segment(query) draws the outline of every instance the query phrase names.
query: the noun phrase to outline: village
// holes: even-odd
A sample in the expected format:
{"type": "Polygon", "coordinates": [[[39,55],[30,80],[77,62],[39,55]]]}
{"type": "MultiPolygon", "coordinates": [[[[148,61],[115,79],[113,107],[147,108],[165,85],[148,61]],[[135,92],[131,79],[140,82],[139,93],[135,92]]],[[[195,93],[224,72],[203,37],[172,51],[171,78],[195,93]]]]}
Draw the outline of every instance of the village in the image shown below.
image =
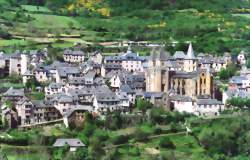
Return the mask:
{"type": "MultiPolygon", "coordinates": [[[[95,51],[88,53],[81,49],[65,49],[63,52],[63,61],[54,61],[50,64],[46,64],[48,54],[46,49],[26,51],[17,51],[11,55],[3,53],[0,56],[0,71],[2,78],[14,75],[21,76],[24,88],[19,88],[11,87],[6,90],[1,89],[1,116],[4,123],[8,128],[29,129],[35,127],[62,122],[66,128],[73,126],[83,126],[86,111],[96,117],[104,117],[109,112],[118,111],[124,114],[130,114],[133,110],[137,101],[143,100],[149,102],[155,107],[160,107],[165,110],[191,114],[200,117],[213,117],[220,116],[221,112],[234,109],[232,105],[227,102],[234,97],[248,98],[250,94],[250,70],[246,68],[246,53],[242,51],[234,58],[229,52],[219,57],[201,53],[196,53],[190,42],[187,46],[186,51],[177,51],[171,55],[170,53],[164,50],[164,46],[151,46],[149,56],[141,56],[133,50],[131,45],[127,45],[127,51],[110,56],[104,56],[100,51],[95,51]],[[222,70],[226,71],[231,65],[237,66],[239,72],[230,78],[226,84],[218,76],[222,70]],[[25,96],[33,91],[44,94],[44,98],[38,100],[25,96]]],[[[58,139],[53,146],[76,143],[80,146],[86,146],[78,139],[58,139]]],[[[137,112],[138,115],[142,113],[137,112]]]]}
{"type": "Polygon", "coordinates": [[[106,111],[120,110],[125,114],[131,111],[137,99],[144,99],[149,101],[157,107],[164,107],[165,109],[191,113],[198,116],[218,116],[223,110],[227,109],[226,101],[234,96],[246,97],[249,95],[250,81],[250,71],[245,68],[246,56],[244,52],[239,53],[234,61],[229,53],[225,53],[223,57],[215,57],[201,53],[195,54],[191,42],[186,51],[176,51],[172,56],[161,47],[154,47],[151,52],[150,56],[140,56],[129,46],[125,53],[120,53],[116,56],[104,56],[98,51],[88,54],[80,50],[65,49],[63,56],[64,62],[55,61],[49,65],[44,64],[47,56],[46,50],[27,52],[17,51],[11,55],[1,54],[0,60],[1,66],[1,75],[6,76],[13,74],[17,74],[21,76],[24,85],[31,82],[46,83],[45,87],[36,86],[35,90],[39,90],[39,92],[44,92],[45,96],[44,100],[32,100],[24,95],[30,91],[24,88],[18,89],[11,87],[6,91],[1,94],[1,111],[2,117],[11,128],[20,127],[27,125],[34,125],[43,122],[47,122],[59,119],[63,119],[64,124],[68,127],[72,123],[80,123],[84,120],[83,115],[84,112],[89,112],[97,116],[105,115],[106,111]],[[229,80],[228,89],[221,92],[219,86],[220,83],[215,78],[218,72],[225,68],[232,63],[239,64],[241,68],[239,76],[234,76],[229,80]],[[9,108],[6,102],[10,102],[16,110],[9,108]]]}

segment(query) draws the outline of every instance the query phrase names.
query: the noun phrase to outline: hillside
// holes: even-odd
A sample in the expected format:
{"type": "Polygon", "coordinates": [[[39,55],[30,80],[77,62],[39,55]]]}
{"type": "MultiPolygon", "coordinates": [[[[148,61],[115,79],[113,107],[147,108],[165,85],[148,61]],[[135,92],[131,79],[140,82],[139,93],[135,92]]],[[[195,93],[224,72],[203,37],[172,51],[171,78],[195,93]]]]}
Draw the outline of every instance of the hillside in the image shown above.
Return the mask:
{"type": "Polygon", "coordinates": [[[182,50],[186,45],[186,41],[193,41],[196,51],[214,54],[221,54],[226,51],[230,51],[236,53],[243,49],[249,50],[250,25],[250,20],[248,15],[250,4],[249,0],[211,0],[207,1],[199,0],[195,0],[187,1],[183,0],[155,1],[147,0],[143,1],[137,0],[126,0],[122,1],[116,0],[55,0],[51,1],[41,0],[20,0],[18,4],[14,1],[0,0],[1,7],[0,21],[2,24],[0,30],[0,46],[7,51],[21,47],[26,48],[38,48],[50,45],[63,48],[72,46],[76,43],[83,43],[94,44],[100,42],[126,40],[167,42],[167,49],[171,51],[178,50],[182,50]],[[173,42],[178,45],[173,46],[173,42]]]}

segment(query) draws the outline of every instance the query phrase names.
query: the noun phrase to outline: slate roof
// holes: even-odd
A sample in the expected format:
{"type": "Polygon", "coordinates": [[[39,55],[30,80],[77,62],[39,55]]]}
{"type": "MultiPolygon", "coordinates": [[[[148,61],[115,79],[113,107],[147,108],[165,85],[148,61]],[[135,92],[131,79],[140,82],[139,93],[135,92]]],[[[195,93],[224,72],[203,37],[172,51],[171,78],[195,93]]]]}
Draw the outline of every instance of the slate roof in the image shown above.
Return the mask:
{"type": "Polygon", "coordinates": [[[123,92],[117,92],[117,97],[121,100],[128,100],[129,99],[127,93],[123,92]]]}
{"type": "Polygon", "coordinates": [[[46,106],[43,100],[31,100],[31,102],[35,108],[45,108],[46,106]]]}
{"type": "Polygon", "coordinates": [[[132,93],[132,94],[136,92],[130,88],[132,87],[128,86],[130,85],[125,84],[120,86],[120,91],[128,93],[132,93]]]}
{"type": "Polygon", "coordinates": [[[222,105],[223,103],[222,102],[215,99],[197,99],[196,103],[197,101],[197,105],[222,105]]]}
{"type": "Polygon", "coordinates": [[[104,59],[107,61],[113,60],[118,61],[145,61],[146,59],[145,57],[139,56],[138,55],[138,54],[133,52],[131,48],[132,47],[129,47],[126,53],[122,54],[123,55],[113,56],[108,56],[104,59]]]}
{"type": "Polygon", "coordinates": [[[74,139],[57,139],[55,143],[52,145],[55,147],[62,147],[66,145],[69,145],[71,147],[84,147],[86,146],[80,139],[76,138],[74,139]]]}
{"type": "Polygon", "coordinates": [[[242,84],[243,79],[244,80],[249,80],[244,76],[232,76],[234,77],[230,78],[229,83],[240,84],[242,84]]]}
{"type": "Polygon", "coordinates": [[[78,89],[69,89],[68,92],[70,95],[93,95],[94,93],[95,88],[91,88],[85,87],[84,88],[78,89]]]}
{"type": "Polygon", "coordinates": [[[171,57],[169,52],[164,51],[164,49],[165,48],[161,47],[157,49],[155,48],[154,47],[152,51],[151,52],[151,56],[150,54],[149,60],[154,60],[152,61],[156,60],[165,61],[170,59],[171,57]]]}
{"type": "Polygon", "coordinates": [[[70,64],[57,61],[55,61],[50,65],[45,67],[46,69],[51,70],[51,69],[54,70],[58,68],[65,67],[70,67],[71,65],[70,64]]]}
{"type": "Polygon", "coordinates": [[[173,54],[173,58],[178,59],[184,59],[186,56],[184,52],[182,51],[176,51],[174,55],[173,54]]]}
{"type": "Polygon", "coordinates": [[[58,94],[54,97],[53,101],[58,101],[60,103],[72,103],[73,101],[73,97],[71,96],[69,96],[65,94],[58,94]]]}
{"type": "Polygon", "coordinates": [[[77,67],[59,67],[57,68],[59,76],[61,77],[65,77],[69,74],[80,74],[80,69],[77,67]]]}
{"type": "Polygon", "coordinates": [[[82,51],[74,51],[69,49],[65,49],[67,50],[64,50],[64,55],[69,55],[80,56],[84,56],[85,53],[82,51]]]}
{"type": "Polygon", "coordinates": [[[120,64],[115,64],[107,63],[109,64],[105,64],[104,68],[107,69],[122,69],[122,65],[120,64]]]}
{"type": "Polygon", "coordinates": [[[240,90],[235,90],[237,89],[233,90],[228,90],[225,92],[229,98],[234,97],[249,98],[250,97],[250,93],[246,91],[240,90]]]}
{"type": "Polygon", "coordinates": [[[200,58],[207,56],[203,53],[200,53],[196,56],[198,57],[202,57],[200,58]]]}
{"type": "Polygon", "coordinates": [[[21,105],[26,102],[30,102],[30,99],[26,97],[23,97],[23,98],[19,100],[16,104],[21,105]]]}
{"type": "Polygon", "coordinates": [[[83,76],[87,79],[94,79],[94,78],[96,74],[96,72],[94,71],[90,71],[85,75],[83,76]]]}
{"type": "Polygon", "coordinates": [[[33,76],[35,74],[32,73],[30,73],[32,72],[28,70],[22,75],[25,76],[33,76]]]}
{"type": "Polygon", "coordinates": [[[165,62],[166,64],[165,63],[166,67],[173,68],[180,68],[180,65],[175,61],[167,61],[165,62]]]}
{"type": "Polygon", "coordinates": [[[105,80],[101,77],[97,77],[94,79],[94,83],[97,85],[101,85],[105,84],[105,80]]]}
{"type": "Polygon", "coordinates": [[[15,89],[12,87],[8,89],[3,95],[4,96],[14,96],[12,97],[17,96],[23,97],[24,95],[25,97],[24,93],[24,89],[15,89]]]}
{"type": "Polygon", "coordinates": [[[192,98],[188,96],[183,96],[179,95],[177,96],[171,96],[170,99],[174,101],[188,102],[192,102],[192,98]]]}
{"type": "Polygon", "coordinates": [[[76,111],[85,111],[92,112],[94,110],[93,107],[94,106],[82,105],[74,105],[76,106],[71,106],[71,108],[68,112],[67,110],[67,114],[66,112],[63,116],[68,117],[72,115],[72,113],[74,113],[76,111]]]}
{"type": "Polygon", "coordinates": [[[96,98],[98,102],[108,102],[119,101],[119,99],[116,94],[112,92],[108,93],[103,92],[101,93],[96,93],[96,98]]]}
{"type": "Polygon", "coordinates": [[[176,74],[171,77],[176,78],[186,78],[187,79],[192,78],[196,78],[198,76],[198,72],[187,72],[189,73],[185,72],[176,72],[176,74]]]}
{"type": "Polygon", "coordinates": [[[134,83],[130,84],[130,86],[132,89],[143,88],[145,87],[145,83],[139,82],[132,82],[134,83]]]}
{"type": "Polygon", "coordinates": [[[85,84],[85,77],[71,77],[70,79],[69,77],[68,83],[71,84],[85,84]]]}
{"type": "Polygon", "coordinates": [[[144,92],[143,95],[145,98],[152,98],[150,97],[158,98],[162,98],[164,94],[164,92],[144,92]]]}
{"type": "Polygon", "coordinates": [[[48,87],[52,89],[58,89],[64,86],[64,84],[60,83],[52,83],[54,82],[50,83],[48,87]]]}

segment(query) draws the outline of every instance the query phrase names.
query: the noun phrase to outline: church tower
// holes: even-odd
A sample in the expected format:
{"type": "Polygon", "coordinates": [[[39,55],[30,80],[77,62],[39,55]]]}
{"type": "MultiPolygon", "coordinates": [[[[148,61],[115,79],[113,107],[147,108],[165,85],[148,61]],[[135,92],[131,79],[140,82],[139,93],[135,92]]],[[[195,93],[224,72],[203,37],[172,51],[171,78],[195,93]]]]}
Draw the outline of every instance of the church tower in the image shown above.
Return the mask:
{"type": "Polygon", "coordinates": [[[190,43],[188,48],[187,55],[185,57],[183,61],[184,61],[184,65],[183,70],[186,72],[192,72],[197,70],[197,64],[198,66],[197,62],[197,58],[195,57],[193,48],[191,43],[190,43]]]}
{"type": "Polygon", "coordinates": [[[28,63],[29,59],[27,54],[22,53],[21,56],[21,75],[23,75],[28,69],[28,63]]]}
{"type": "Polygon", "coordinates": [[[145,73],[146,79],[146,91],[149,92],[162,92],[166,90],[166,86],[165,86],[168,81],[166,80],[166,76],[168,72],[166,66],[165,68],[166,63],[169,59],[169,53],[164,51],[164,50],[162,47],[158,49],[154,48],[152,51],[148,61],[148,68],[145,73]]]}

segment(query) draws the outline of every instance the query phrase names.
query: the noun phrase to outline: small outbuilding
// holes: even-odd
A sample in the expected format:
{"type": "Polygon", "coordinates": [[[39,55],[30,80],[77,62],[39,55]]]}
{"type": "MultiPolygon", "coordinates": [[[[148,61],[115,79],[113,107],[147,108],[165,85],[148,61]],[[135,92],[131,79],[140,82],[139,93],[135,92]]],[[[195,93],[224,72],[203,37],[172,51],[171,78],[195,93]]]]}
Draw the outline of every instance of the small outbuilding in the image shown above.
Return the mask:
{"type": "Polygon", "coordinates": [[[57,139],[55,143],[54,142],[53,147],[65,147],[63,146],[68,145],[70,147],[70,151],[74,152],[75,151],[79,148],[83,147],[87,147],[86,146],[80,139],[76,138],[74,139],[57,139]]]}

